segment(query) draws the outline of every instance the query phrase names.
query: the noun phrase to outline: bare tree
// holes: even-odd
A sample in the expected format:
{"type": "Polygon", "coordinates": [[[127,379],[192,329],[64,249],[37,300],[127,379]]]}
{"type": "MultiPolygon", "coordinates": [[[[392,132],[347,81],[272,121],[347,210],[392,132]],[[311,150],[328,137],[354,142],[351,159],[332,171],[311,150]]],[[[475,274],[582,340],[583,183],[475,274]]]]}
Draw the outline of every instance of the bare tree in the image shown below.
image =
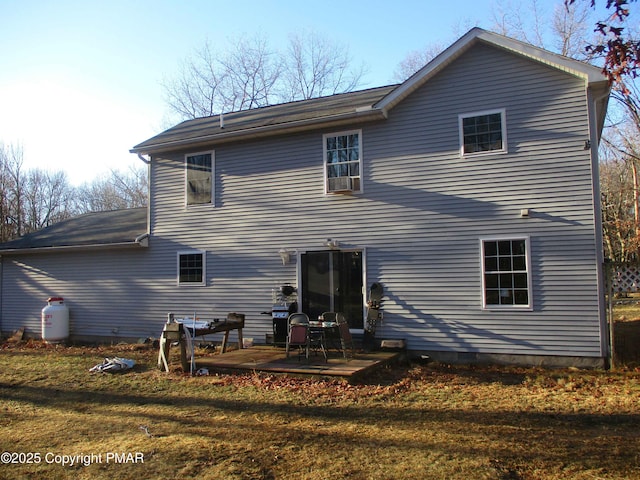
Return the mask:
{"type": "Polygon", "coordinates": [[[437,56],[445,48],[439,44],[433,44],[422,49],[410,52],[400,63],[395,70],[393,78],[395,82],[401,83],[410,77],[437,56]]]}
{"type": "Polygon", "coordinates": [[[192,56],[185,60],[179,69],[179,76],[165,81],[163,85],[166,100],[169,109],[181,118],[196,118],[212,115],[223,110],[224,102],[219,92],[226,73],[220,68],[208,42],[202,48],[196,51],[192,56]]]}
{"type": "Polygon", "coordinates": [[[606,258],[616,262],[627,262],[636,259],[639,245],[637,233],[636,212],[634,193],[634,178],[629,175],[629,162],[636,162],[632,159],[626,159],[615,152],[609,150],[609,154],[605,154],[600,166],[600,178],[603,231],[603,239],[606,258]]]}
{"type": "MultiPolygon", "coordinates": [[[[627,261],[640,258],[640,173],[640,145],[637,140],[640,134],[640,92],[631,75],[617,75],[612,85],[612,97],[615,101],[610,109],[618,116],[615,123],[609,124],[603,137],[603,143],[600,180],[602,196],[601,200],[605,249],[608,256],[616,261],[627,261]]],[[[533,0],[527,9],[514,7],[512,3],[502,7],[497,15],[495,28],[499,28],[502,33],[545,47],[544,38],[557,53],[581,60],[598,61],[595,55],[602,52],[592,46],[599,40],[595,34],[589,34],[589,26],[593,21],[592,3],[568,1],[556,4],[551,18],[542,14],[537,1],[533,0]],[[520,14],[524,10],[526,15],[520,14]]],[[[625,5],[626,1],[607,0],[607,8],[615,3],[625,5]]]]}
{"type": "Polygon", "coordinates": [[[2,145],[3,157],[4,196],[6,203],[5,217],[2,222],[6,224],[7,239],[20,236],[24,233],[24,196],[26,188],[26,180],[23,167],[24,160],[23,155],[23,147],[19,144],[11,144],[7,146],[2,145]]]}
{"type": "Polygon", "coordinates": [[[126,172],[112,170],[109,175],[77,188],[71,185],[65,172],[61,171],[48,171],[41,169],[24,169],[23,146],[0,143],[0,242],[4,242],[51,225],[79,213],[146,206],[148,197],[147,167],[131,168],[126,172]]]}
{"type": "Polygon", "coordinates": [[[80,212],[108,211],[127,208],[126,200],[119,196],[116,189],[108,177],[95,178],[91,183],[84,184],[78,188],[77,207],[80,212]]]}
{"type": "Polygon", "coordinates": [[[317,32],[292,33],[289,38],[288,50],[283,59],[284,68],[283,81],[285,88],[282,100],[287,101],[312,98],[339,93],[349,92],[356,88],[360,83],[365,71],[364,65],[354,67],[348,48],[321,35],[317,32]]]}
{"type": "Polygon", "coordinates": [[[511,1],[498,1],[493,13],[493,24],[492,29],[497,33],[515,38],[521,40],[530,44],[545,48],[545,31],[549,14],[543,8],[538,0],[531,0],[525,4],[519,1],[515,2],[511,1]]]}
{"type": "Polygon", "coordinates": [[[167,105],[172,113],[183,119],[198,118],[224,112],[244,110],[283,102],[317,97],[324,95],[350,91],[358,86],[364,73],[364,67],[354,68],[346,47],[328,40],[316,33],[291,35],[288,50],[284,53],[272,50],[265,37],[259,35],[230,42],[225,52],[214,51],[208,43],[198,50],[181,65],[177,78],[165,80],[163,84],[167,105]]]}
{"type": "Polygon", "coordinates": [[[62,171],[50,172],[40,169],[33,169],[26,172],[26,186],[24,196],[24,215],[25,233],[38,230],[70,217],[73,213],[72,200],[74,196],[74,190],[70,184],[66,173],[62,171]]]}
{"type": "MultiPolygon", "coordinates": [[[[618,107],[618,118],[607,130],[607,134],[604,139],[610,163],[614,163],[611,159],[615,159],[615,165],[626,167],[627,187],[629,191],[629,208],[627,214],[630,218],[631,229],[623,222],[617,223],[628,238],[627,245],[632,243],[636,246],[635,259],[640,260],[640,217],[640,140],[640,90],[636,82],[631,79],[621,79],[613,84],[612,97],[618,107]]],[[[606,166],[601,168],[601,184],[609,180],[603,176],[607,173],[606,166]]],[[[618,236],[624,236],[621,231],[618,236]]],[[[607,214],[603,211],[603,217],[607,214]]],[[[624,260],[629,261],[630,257],[624,260]]]]}
{"type": "Polygon", "coordinates": [[[572,58],[584,61],[588,61],[593,58],[593,54],[590,54],[585,48],[585,42],[589,37],[593,37],[589,30],[589,25],[592,18],[592,14],[587,6],[582,4],[565,5],[557,4],[554,8],[554,13],[551,24],[551,31],[553,39],[553,50],[562,55],[572,58]]]}
{"type": "MultiPolygon", "coordinates": [[[[563,55],[582,60],[586,60],[588,56],[585,47],[584,39],[588,36],[588,22],[591,17],[589,7],[584,5],[573,5],[566,7],[563,1],[559,0],[552,12],[548,11],[545,4],[537,0],[531,0],[523,9],[523,3],[519,1],[500,0],[493,12],[493,24],[491,29],[497,33],[515,38],[540,47],[558,52],[563,55]]],[[[439,54],[445,48],[440,44],[433,44],[424,48],[410,52],[401,62],[396,69],[393,79],[397,82],[402,82],[415,73],[439,54]]]]}
{"type": "Polygon", "coordinates": [[[535,0],[531,0],[527,3],[508,1],[499,1],[493,15],[493,22],[492,29],[496,32],[563,55],[583,61],[587,61],[592,57],[585,49],[587,39],[592,36],[589,31],[589,25],[592,20],[592,13],[589,7],[583,4],[567,5],[561,0],[557,1],[552,10],[548,10],[548,4],[535,0]]]}
{"type": "MultiPolygon", "coordinates": [[[[595,23],[595,31],[600,35],[600,40],[586,46],[587,51],[596,56],[601,56],[604,62],[603,71],[608,77],[611,83],[629,83],[629,79],[638,77],[640,66],[640,41],[636,33],[628,28],[630,12],[629,4],[637,0],[606,0],[606,7],[610,12],[606,19],[600,20],[595,23]]],[[[586,3],[573,0],[563,0],[567,8],[577,3],[586,3]]],[[[593,8],[596,4],[596,0],[589,0],[589,5],[593,8]]]]}
{"type": "Polygon", "coordinates": [[[140,166],[134,167],[132,166],[126,171],[111,170],[110,178],[115,190],[120,197],[126,200],[126,208],[133,208],[146,206],[148,202],[148,192],[149,188],[148,179],[148,171],[146,166],[140,166]]]}
{"type": "Polygon", "coordinates": [[[0,242],[3,242],[11,238],[12,233],[10,231],[8,219],[9,219],[9,197],[8,192],[10,183],[9,182],[9,176],[7,170],[7,162],[8,162],[6,149],[3,143],[0,143],[0,242]]]}
{"type": "Polygon", "coordinates": [[[28,170],[23,167],[23,149],[21,145],[5,145],[0,143],[0,241],[7,241],[25,234],[42,228],[69,217],[73,214],[72,200],[73,196],[73,190],[68,181],[66,173],[62,172],[49,172],[39,169],[28,170]]]}
{"type": "Polygon", "coordinates": [[[147,168],[142,166],[136,168],[132,167],[126,172],[112,170],[109,175],[97,178],[90,183],[85,183],[77,189],[75,209],[81,213],[96,211],[104,211],[147,206],[148,193],[147,168]]]}
{"type": "Polygon", "coordinates": [[[234,111],[250,109],[269,105],[275,97],[275,88],[282,72],[282,66],[278,55],[271,50],[266,39],[262,36],[256,36],[250,39],[243,38],[235,42],[235,47],[222,57],[220,64],[224,71],[223,82],[223,88],[219,90],[223,108],[221,111],[234,111]]]}
{"type": "Polygon", "coordinates": [[[223,112],[249,109],[268,105],[275,96],[276,86],[282,71],[282,66],[278,55],[270,50],[267,40],[261,36],[255,36],[251,38],[243,38],[231,43],[229,49],[223,53],[214,51],[208,42],[184,61],[180,68],[178,77],[165,80],[163,84],[167,105],[172,113],[183,119],[204,117],[223,112]]]}

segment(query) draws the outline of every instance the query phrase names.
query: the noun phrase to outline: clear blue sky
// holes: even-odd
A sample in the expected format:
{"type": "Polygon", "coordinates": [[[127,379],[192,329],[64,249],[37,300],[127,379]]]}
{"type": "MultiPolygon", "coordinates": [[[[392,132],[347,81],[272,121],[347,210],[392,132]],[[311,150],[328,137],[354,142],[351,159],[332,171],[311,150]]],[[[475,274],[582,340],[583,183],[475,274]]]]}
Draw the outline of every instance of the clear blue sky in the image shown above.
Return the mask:
{"type": "MultiPolygon", "coordinates": [[[[290,33],[303,30],[315,30],[348,46],[355,63],[365,62],[369,70],[363,88],[390,84],[397,65],[408,53],[433,44],[448,45],[474,25],[491,29],[496,5],[520,5],[524,2],[502,0],[461,0],[450,2],[423,0],[339,0],[270,0],[101,0],[0,0],[0,143],[23,145],[25,167],[66,171],[74,185],[90,180],[112,168],[122,170],[140,162],[128,149],[161,131],[166,114],[161,81],[178,70],[181,61],[208,40],[213,44],[246,34],[261,33],[268,37],[273,48],[281,49],[290,33]]],[[[560,0],[540,0],[550,11],[560,0]]]]}

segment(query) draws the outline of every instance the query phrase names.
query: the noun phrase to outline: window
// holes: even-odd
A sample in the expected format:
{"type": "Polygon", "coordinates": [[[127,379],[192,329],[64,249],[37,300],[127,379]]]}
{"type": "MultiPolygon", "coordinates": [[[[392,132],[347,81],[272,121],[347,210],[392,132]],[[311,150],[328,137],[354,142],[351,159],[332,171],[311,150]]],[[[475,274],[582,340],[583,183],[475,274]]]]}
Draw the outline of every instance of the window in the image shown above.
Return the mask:
{"type": "Polygon", "coordinates": [[[361,131],[351,131],[324,135],[324,156],[326,192],[342,192],[361,191],[361,170],[362,158],[361,131]]]}
{"type": "Polygon", "coordinates": [[[498,110],[459,115],[459,121],[461,152],[462,156],[485,153],[506,152],[506,129],[505,110],[498,110]]]}
{"type": "Polygon", "coordinates": [[[213,165],[213,156],[211,151],[204,153],[190,154],[185,156],[186,180],[186,205],[213,204],[213,183],[212,179],[213,165]]]}
{"type": "Polygon", "coordinates": [[[205,252],[201,251],[185,251],[183,252],[178,252],[177,264],[178,276],[178,285],[205,285],[206,281],[205,270],[205,252]]]}
{"type": "Polygon", "coordinates": [[[505,307],[531,307],[530,283],[528,239],[524,238],[517,239],[488,239],[482,240],[483,275],[483,307],[489,309],[505,307]]]}

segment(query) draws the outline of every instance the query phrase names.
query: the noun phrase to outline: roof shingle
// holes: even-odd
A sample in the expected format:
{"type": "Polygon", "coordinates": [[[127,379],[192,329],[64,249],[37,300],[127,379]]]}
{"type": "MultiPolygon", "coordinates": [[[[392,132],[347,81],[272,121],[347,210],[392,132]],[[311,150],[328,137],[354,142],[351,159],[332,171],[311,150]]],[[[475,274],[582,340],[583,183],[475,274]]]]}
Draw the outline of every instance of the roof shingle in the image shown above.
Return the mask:
{"type": "Polygon", "coordinates": [[[224,128],[221,128],[220,115],[217,115],[185,121],[135,146],[131,151],[135,153],[146,153],[152,150],[178,143],[182,144],[193,143],[203,140],[214,142],[230,136],[237,136],[242,133],[250,134],[257,129],[266,129],[270,128],[285,129],[290,126],[307,122],[321,122],[366,111],[398,86],[393,85],[354,92],[287,103],[223,114],[224,128]]]}
{"type": "Polygon", "coordinates": [[[135,239],[147,232],[147,207],[88,213],[62,221],[50,226],[8,242],[0,243],[0,254],[5,254],[24,249],[35,249],[122,244],[135,243],[135,239]]]}

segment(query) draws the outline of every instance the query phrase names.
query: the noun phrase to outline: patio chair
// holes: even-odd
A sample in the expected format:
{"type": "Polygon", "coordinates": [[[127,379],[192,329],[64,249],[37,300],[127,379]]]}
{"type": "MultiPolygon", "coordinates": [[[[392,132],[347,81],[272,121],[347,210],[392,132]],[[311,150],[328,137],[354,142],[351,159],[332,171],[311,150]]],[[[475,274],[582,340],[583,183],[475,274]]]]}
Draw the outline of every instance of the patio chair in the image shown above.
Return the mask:
{"type": "Polygon", "coordinates": [[[309,320],[307,315],[302,313],[295,313],[289,316],[289,322],[288,334],[286,342],[286,357],[289,358],[289,354],[291,347],[298,347],[298,360],[303,352],[306,358],[309,358],[310,343],[309,328],[309,320]]]}
{"type": "Polygon", "coordinates": [[[336,313],[336,320],[338,324],[338,328],[340,336],[341,347],[345,360],[348,356],[347,350],[350,350],[349,356],[352,358],[354,355],[354,346],[352,336],[349,327],[348,323],[343,313],[336,313]]]}
{"type": "Polygon", "coordinates": [[[321,313],[322,321],[327,322],[336,322],[337,313],[335,312],[324,312],[322,314],[321,313]]]}
{"type": "Polygon", "coordinates": [[[304,324],[309,325],[309,317],[304,313],[292,313],[289,317],[289,323],[290,325],[295,324],[304,324]]]}

